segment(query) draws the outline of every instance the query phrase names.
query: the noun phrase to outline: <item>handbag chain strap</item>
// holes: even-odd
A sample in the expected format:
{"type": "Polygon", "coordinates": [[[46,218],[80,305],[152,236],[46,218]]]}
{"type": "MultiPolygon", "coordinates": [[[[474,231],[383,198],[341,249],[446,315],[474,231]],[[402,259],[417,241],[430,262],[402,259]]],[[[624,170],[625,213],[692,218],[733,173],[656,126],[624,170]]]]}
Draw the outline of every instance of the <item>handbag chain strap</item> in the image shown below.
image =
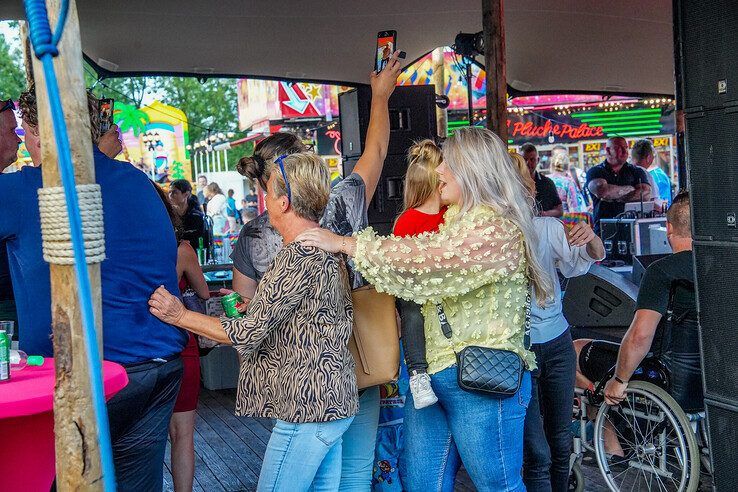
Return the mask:
{"type": "MultiPolygon", "coordinates": [[[[525,350],[530,350],[531,344],[530,332],[531,330],[531,304],[532,300],[531,291],[531,286],[529,285],[527,290],[525,308],[524,340],[523,341],[525,350]]],[[[436,303],[436,309],[442,331],[445,337],[450,340],[452,337],[452,329],[448,321],[448,319],[441,303],[436,303]]]]}

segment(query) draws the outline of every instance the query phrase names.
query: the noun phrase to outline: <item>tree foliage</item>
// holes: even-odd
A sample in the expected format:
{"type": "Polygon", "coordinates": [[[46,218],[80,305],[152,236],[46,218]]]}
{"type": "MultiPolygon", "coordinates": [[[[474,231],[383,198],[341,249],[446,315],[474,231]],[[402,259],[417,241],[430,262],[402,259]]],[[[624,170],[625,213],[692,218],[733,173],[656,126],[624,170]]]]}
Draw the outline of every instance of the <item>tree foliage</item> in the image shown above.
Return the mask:
{"type": "Polygon", "coordinates": [[[194,143],[207,138],[210,130],[214,133],[234,131],[238,131],[237,83],[236,79],[211,79],[201,82],[193,77],[160,77],[155,79],[154,84],[156,92],[162,95],[162,102],[181,109],[188,116],[190,141],[194,143]]]}
{"type": "Polygon", "coordinates": [[[11,46],[2,34],[0,36],[0,100],[5,100],[10,99],[17,100],[21,92],[26,89],[26,81],[22,54],[20,50],[11,46]]]}

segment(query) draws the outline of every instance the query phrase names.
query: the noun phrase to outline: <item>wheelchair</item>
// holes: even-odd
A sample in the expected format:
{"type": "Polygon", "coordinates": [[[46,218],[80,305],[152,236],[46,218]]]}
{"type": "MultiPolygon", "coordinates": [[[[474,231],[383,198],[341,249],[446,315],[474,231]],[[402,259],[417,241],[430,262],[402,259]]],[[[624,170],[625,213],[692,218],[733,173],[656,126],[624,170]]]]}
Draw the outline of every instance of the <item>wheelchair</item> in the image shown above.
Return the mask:
{"type": "Polygon", "coordinates": [[[711,474],[704,412],[686,413],[668,392],[669,373],[665,365],[657,359],[647,357],[628,384],[625,398],[620,405],[612,406],[604,403],[604,386],[614,373],[614,367],[608,376],[595,384],[593,390],[577,389],[574,410],[574,419],[578,425],[579,433],[574,439],[571,466],[570,490],[584,491],[584,480],[581,471],[582,460],[585,452],[594,453],[597,465],[610,491],[632,490],[695,492],[699,488],[701,467],[711,474]],[[605,448],[606,437],[616,438],[623,452],[623,456],[608,453],[605,448]],[[596,409],[593,438],[587,439],[588,411],[596,409]]]}

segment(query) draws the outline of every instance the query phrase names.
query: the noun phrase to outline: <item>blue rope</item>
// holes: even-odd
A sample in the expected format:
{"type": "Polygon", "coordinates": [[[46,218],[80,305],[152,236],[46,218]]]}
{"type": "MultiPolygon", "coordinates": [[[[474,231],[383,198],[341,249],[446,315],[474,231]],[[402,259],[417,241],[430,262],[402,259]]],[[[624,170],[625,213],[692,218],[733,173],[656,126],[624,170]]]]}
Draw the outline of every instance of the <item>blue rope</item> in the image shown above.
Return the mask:
{"type": "Polygon", "coordinates": [[[30,35],[36,56],[42,61],[51,110],[55,138],[58,154],[61,180],[65,191],[66,202],[75,261],[75,270],[78,286],[78,294],[82,317],[84,337],[90,375],[94,413],[98,424],[103,486],[106,491],[114,492],[116,487],[111,444],[102,376],[102,362],[99,355],[90,283],[87,268],[81,217],[79,207],[69,141],[57,80],[53,64],[53,57],[58,55],[57,44],[61,36],[69,6],[67,0],[62,1],[60,16],[55,32],[52,36],[48,18],[45,0],[24,0],[30,35]]]}

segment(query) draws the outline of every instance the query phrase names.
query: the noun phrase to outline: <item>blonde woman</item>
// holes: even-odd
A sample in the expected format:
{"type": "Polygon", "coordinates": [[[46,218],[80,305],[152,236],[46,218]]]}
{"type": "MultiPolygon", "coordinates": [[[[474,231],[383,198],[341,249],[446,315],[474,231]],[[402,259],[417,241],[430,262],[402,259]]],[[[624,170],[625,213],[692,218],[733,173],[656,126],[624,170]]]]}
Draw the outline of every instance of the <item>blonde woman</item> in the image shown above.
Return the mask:
{"type": "Polygon", "coordinates": [[[354,361],[347,347],[353,324],[353,312],[348,274],[343,258],[297,242],[295,238],[302,231],[317,227],[329,198],[330,186],[329,169],[319,156],[309,153],[298,153],[277,158],[266,173],[266,200],[270,221],[286,243],[263,276],[243,318],[216,318],[186,310],[180,301],[163,287],[156,290],[149,301],[151,313],[166,322],[222,343],[234,345],[241,357],[236,410],[238,414],[277,419],[263,459],[257,491],[338,490],[341,480],[343,436],[353,420],[358,407],[354,361]]]}
{"type": "MultiPolygon", "coordinates": [[[[394,225],[393,234],[400,237],[414,236],[427,232],[437,232],[439,226],[442,222],[446,207],[441,205],[437,167],[442,163],[442,151],[432,140],[423,140],[413,145],[408,152],[408,166],[406,174],[404,190],[404,209],[394,225]]],[[[419,305],[414,302],[398,299],[398,309],[400,313],[402,325],[402,340],[406,363],[410,379],[409,383],[413,404],[416,409],[422,409],[437,402],[437,398],[432,389],[430,377],[427,372],[428,367],[423,325],[423,316],[419,305]]]]}
{"type": "Polygon", "coordinates": [[[563,205],[563,213],[580,212],[579,198],[579,194],[570,173],[570,164],[568,154],[556,153],[551,157],[551,170],[550,179],[554,182],[559,197],[563,205]]]}
{"type": "Polygon", "coordinates": [[[357,270],[380,290],[424,305],[427,359],[431,383],[440,403],[418,411],[407,405],[405,419],[405,443],[402,460],[408,491],[452,490],[456,466],[460,457],[478,491],[522,491],[523,424],[531,390],[530,372],[526,370],[519,390],[513,396],[505,397],[461,390],[457,382],[455,354],[470,345],[514,351],[520,355],[529,370],[535,369],[535,356],[524,345],[525,307],[529,284],[542,304],[551,294],[552,284],[536,257],[537,242],[532,212],[522,180],[503,142],[488,129],[468,127],[456,131],[443,145],[444,161],[438,168],[442,204],[449,207],[438,233],[405,238],[377,236],[370,228],[351,237],[342,237],[317,228],[306,231],[297,238],[302,242],[353,257],[357,270]],[[444,336],[435,306],[441,304],[452,330],[444,336]]]}

